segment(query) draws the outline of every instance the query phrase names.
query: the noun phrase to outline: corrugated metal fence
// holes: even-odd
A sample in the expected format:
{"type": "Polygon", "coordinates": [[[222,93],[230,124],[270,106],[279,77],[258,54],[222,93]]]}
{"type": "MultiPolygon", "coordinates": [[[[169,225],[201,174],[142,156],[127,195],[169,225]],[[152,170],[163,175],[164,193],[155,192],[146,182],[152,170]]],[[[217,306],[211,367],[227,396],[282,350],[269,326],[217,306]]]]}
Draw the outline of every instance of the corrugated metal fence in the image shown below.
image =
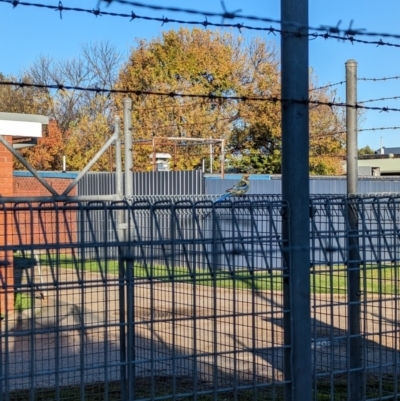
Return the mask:
{"type": "MultiPolygon", "coordinates": [[[[205,194],[205,188],[202,171],[162,172],[135,172],[133,175],[133,190],[135,195],[172,195],[177,194],[181,195],[190,194],[205,194]]],[[[95,173],[87,173],[78,184],[78,195],[102,195],[115,193],[115,173],[95,173]]]]}
{"type": "MultiPolygon", "coordinates": [[[[187,195],[210,194],[221,194],[241,178],[241,174],[227,174],[223,180],[219,175],[205,175],[200,171],[184,171],[182,172],[162,172],[134,173],[133,180],[134,195],[187,195]]],[[[78,195],[101,195],[115,193],[115,173],[89,173],[78,183],[78,195]]],[[[400,193],[400,177],[359,177],[359,193],[400,193]]],[[[346,177],[310,177],[310,194],[342,195],[346,194],[346,177]]],[[[251,175],[251,186],[248,194],[281,194],[281,176],[251,175]]]]}

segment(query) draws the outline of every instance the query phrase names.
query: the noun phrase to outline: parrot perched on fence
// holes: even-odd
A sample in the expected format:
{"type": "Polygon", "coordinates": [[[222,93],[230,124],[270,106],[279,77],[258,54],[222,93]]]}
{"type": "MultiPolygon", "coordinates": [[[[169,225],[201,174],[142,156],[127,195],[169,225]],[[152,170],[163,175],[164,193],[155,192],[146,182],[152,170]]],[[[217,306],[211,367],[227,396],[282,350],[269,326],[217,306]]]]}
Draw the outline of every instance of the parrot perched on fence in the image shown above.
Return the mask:
{"type": "Polygon", "coordinates": [[[239,182],[238,182],[232,187],[226,190],[226,193],[216,200],[214,203],[217,203],[222,201],[226,199],[231,196],[243,196],[248,191],[249,187],[249,174],[244,174],[239,182]]]}

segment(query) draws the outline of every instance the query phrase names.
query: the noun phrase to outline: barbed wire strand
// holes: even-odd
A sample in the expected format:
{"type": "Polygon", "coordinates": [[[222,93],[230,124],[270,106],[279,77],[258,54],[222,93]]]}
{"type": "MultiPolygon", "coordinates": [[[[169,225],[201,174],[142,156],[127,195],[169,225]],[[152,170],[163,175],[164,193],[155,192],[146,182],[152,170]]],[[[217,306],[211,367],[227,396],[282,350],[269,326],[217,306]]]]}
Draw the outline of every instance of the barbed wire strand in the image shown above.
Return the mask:
{"type": "Polygon", "coordinates": [[[400,96],[394,96],[392,97],[386,97],[374,99],[365,100],[363,101],[359,101],[358,103],[362,104],[374,102],[390,100],[396,100],[400,99],[400,96]]]}
{"type": "MultiPolygon", "coordinates": [[[[336,39],[340,41],[353,43],[369,44],[379,46],[387,46],[400,48],[400,44],[386,42],[381,39],[372,41],[355,38],[356,35],[360,35],[388,37],[400,39],[400,35],[368,32],[358,29],[351,29],[352,21],[348,29],[339,29],[339,23],[335,26],[305,27],[294,25],[295,30],[283,30],[272,27],[259,27],[249,26],[242,23],[232,24],[210,22],[206,19],[203,21],[190,21],[173,19],[166,17],[157,17],[141,16],[132,11],[130,14],[101,11],[99,7],[95,9],[87,9],[63,6],[61,1],[55,6],[45,4],[25,2],[17,0],[0,0],[1,3],[7,3],[11,5],[15,8],[20,5],[36,7],[54,10],[59,12],[61,19],[63,11],[69,11],[82,12],[94,15],[95,17],[104,16],[121,17],[128,18],[132,21],[138,19],[161,22],[163,25],[169,23],[175,23],[191,25],[200,25],[206,28],[209,26],[218,27],[225,27],[241,29],[246,29],[266,32],[269,34],[294,35],[298,37],[307,37],[311,39],[321,38],[326,39],[336,39]],[[309,33],[310,30],[318,31],[313,33],[309,33]]],[[[233,19],[232,14],[228,13],[197,12],[196,10],[192,10],[194,14],[198,14],[208,16],[218,16],[224,19],[233,19]]],[[[235,18],[240,18],[256,20],[273,23],[281,24],[280,20],[268,18],[263,18],[237,15],[235,18]]],[[[161,10],[177,11],[180,10],[186,12],[182,9],[159,6],[154,6],[154,9],[161,10]]],[[[152,6],[134,2],[130,4],[139,7],[152,8],[152,6]]],[[[110,0],[103,0],[103,2],[112,3],[110,0]]]]}
{"type": "Polygon", "coordinates": [[[320,90],[327,89],[331,87],[338,86],[343,84],[347,82],[345,81],[341,81],[336,83],[330,84],[329,84],[322,86],[314,88],[311,88],[310,91],[315,91],[320,90]]]}
{"type": "Polygon", "coordinates": [[[399,130],[400,128],[400,126],[395,126],[391,127],[379,127],[369,128],[359,129],[358,132],[373,131],[391,130],[399,130]]]}
{"type": "Polygon", "coordinates": [[[292,22],[285,22],[279,19],[239,14],[242,10],[230,11],[226,10],[223,0],[221,3],[223,9],[222,12],[215,12],[203,11],[178,7],[152,5],[130,0],[99,0],[97,4],[105,3],[109,6],[113,3],[117,3],[148,9],[162,11],[178,12],[213,17],[219,17],[223,19],[235,19],[240,18],[244,20],[258,21],[271,23],[282,24],[282,23],[289,24],[295,28],[311,30],[335,34],[341,34],[345,36],[357,36],[355,35],[365,36],[380,37],[400,39],[400,34],[395,34],[379,32],[370,32],[363,28],[353,28],[353,20],[350,21],[348,28],[342,29],[340,27],[342,21],[341,20],[334,26],[319,25],[318,27],[306,26],[292,22]]]}
{"type": "Polygon", "coordinates": [[[393,76],[391,77],[372,78],[364,78],[366,77],[357,78],[358,81],[383,81],[392,80],[396,80],[400,79],[400,76],[393,76]]]}
{"type": "Polygon", "coordinates": [[[357,109],[372,110],[382,112],[400,112],[400,108],[385,107],[367,106],[359,103],[353,104],[347,104],[343,102],[327,101],[323,101],[312,99],[286,99],[275,96],[261,97],[263,96],[246,96],[240,95],[234,96],[216,95],[212,94],[190,93],[151,91],[124,89],[113,89],[94,87],[86,87],[66,85],[59,83],[53,85],[45,84],[37,84],[22,82],[4,81],[0,81],[0,85],[7,86],[13,86],[17,88],[23,88],[27,87],[40,89],[67,90],[86,91],[99,94],[119,94],[143,96],[154,96],[178,98],[195,98],[221,100],[242,101],[253,101],[277,103],[293,103],[307,105],[313,105],[326,106],[331,108],[336,107],[347,107],[357,109]]]}

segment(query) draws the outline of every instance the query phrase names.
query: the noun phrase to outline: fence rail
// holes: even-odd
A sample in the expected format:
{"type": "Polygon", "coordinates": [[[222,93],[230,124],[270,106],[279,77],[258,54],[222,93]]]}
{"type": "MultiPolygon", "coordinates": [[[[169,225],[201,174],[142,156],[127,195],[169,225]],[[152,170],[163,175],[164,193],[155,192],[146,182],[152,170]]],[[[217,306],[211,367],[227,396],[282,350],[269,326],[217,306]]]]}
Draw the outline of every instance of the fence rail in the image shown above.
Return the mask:
{"type": "MultiPolygon", "coordinates": [[[[284,341],[284,317],[289,311],[284,306],[284,281],[291,278],[282,258],[288,251],[281,235],[282,216],[289,206],[277,196],[255,195],[215,203],[216,196],[172,196],[134,197],[121,202],[11,202],[0,198],[0,274],[2,319],[0,325],[0,400],[68,399],[94,400],[101,397],[107,400],[193,399],[210,400],[284,399],[284,387],[290,387],[293,378],[285,372],[284,358],[292,344],[284,341]]],[[[315,399],[347,400],[357,396],[359,400],[381,400],[398,398],[399,338],[397,323],[399,299],[400,196],[372,197],[315,196],[310,199],[311,311],[304,311],[304,319],[311,319],[312,341],[310,345],[315,399]],[[350,224],[355,215],[358,224],[355,231],[350,224]]],[[[291,373],[301,369],[302,361],[291,360],[291,373]]]]}

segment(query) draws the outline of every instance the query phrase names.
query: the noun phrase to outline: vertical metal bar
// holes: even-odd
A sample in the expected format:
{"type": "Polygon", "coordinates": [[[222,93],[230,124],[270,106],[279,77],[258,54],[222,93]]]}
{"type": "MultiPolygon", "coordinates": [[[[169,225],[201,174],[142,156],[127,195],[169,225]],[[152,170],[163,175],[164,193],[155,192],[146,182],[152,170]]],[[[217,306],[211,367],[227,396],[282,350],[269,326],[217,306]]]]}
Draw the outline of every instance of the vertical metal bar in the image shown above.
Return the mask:
{"type": "MultiPolygon", "coordinates": [[[[360,285],[359,243],[358,236],[358,217],[356,203],[347,201],[348,235],[348,272],[347,276],[348,282],[348,309],[349,353],[349,392],[348,397],[349,401],[358,401],[363,399],[363,377],[361,369],[362,365],[361,350],[361,330],[360,326],[361,318],[360,285]]],[[[357,103],[357,62],[354,60],[349,60],[345,63],[346,75],[346,104],[350,106],[346,106],[347,154],[347,195],[358,193],[358,179],[357,120],[357,109],[354,107],[357,103]]]]}
{"type": "Polygon", "coordinates": [[[222,139],[221,144],[221,179],[224,179],[225,175],[225,139],[222,139]]]}
{"type": "Polygon", "coordinates": [[[156,142],[155,144],[156,140],[153,136],[152,143],[152,158],[153,172],[156,172],[156,142]]]}
{"type": "Polygon", "coordinates": [[[80,269],[80,310],[79,314],[80,328],[79,336],[80,348],[80,390],[81,400],[84,401],[85,399],[85,352],[86,348],[85,343],[84,310],[85,304],[85,294],[86,290],[85,285],[85,264],[86,244],[84,235],[85,229],[85,222],[90,222],[89,210],[87,210],[86,216],[88,220],[85,220],[84,206],[80,203],[78,203],[79,212],[81,216],[80,221],[80,230],[81,236],[79,239],[81,248],[80,269]]]}
{"type": "Polygon", "coordinates": [[[214,173],[213,172],[213,150],[212,137],[210,137],[210,174],[214,173]]]}
{"type": "Polygon", "coordinates": [[[135,337],[134,330],[135,332],[134,321],[134,287],[133,270],[133,259],[132,255],[128,255],[126,259],[126,269],[127,289],[126,293],[127,299],[127,344],[128,350],[127,354],[128,358],[128,377],[127,400],[134,400],[135,398],[134,394],[135,388],[135,337]]]}
{"type": "Polygon", "coordinates": [[[133,168],[132,135],[132,114],[131,116],[132,108],[132,100],[129,98],[124,98],[123,101],[124,138],[125,150],[125,196],[133,196],[133,168]]]}
{"type": "MultiPolygon", "coordinates": [[[[104,251],[105,265],[104,267],[105,277],[103,282],[104,286],[104,305],[105,303],[104,312],[104,367],[105,365],[104,374],[104,401],[109,401],[109,335],[108,337],[110,324],[109,319],[109,290],[110,292],[109,283],[109,249],[108,237],[109,233],[109,223],[111,220],[108,215],[108,208],[104,206],[104,241],[105,247],[104,251]]],[[[109,212],[112,213],[112,208],[109,212]]]]}
{"type": "Polygon", "coordinates": [[[312,400],[311,335],[310,296],[309,208],[309,116],[308,99],[309,95],[308,32],[308,0],[281,0],[282,37],[281,41],[282,123],[282,191],[283,200],[288,203],[290,212],[283,215],[282,224],[283,239],[286,245],[284,257],[285,265],[290,277],[284,279],[284,308],[286,312],[284,316],[284,330],[285,352],[284,375],[287,382],[285,386],[285,401],[312,400]]]}
{"type": "MultiPolygon", "coordinates": [[[[125,299],[125,277],[124,254],[124,250],[121,244],[118,248],[118,285],[119,307],[119,329],[120,351],[120,383],[121,399],[127,399],[126,376],[126,364],[127,360],[126,355],[126,332],[125,299]]],[[[122,166],[121,139],[119,129],[120,118],[117,115],[114,119],[114,134],[116,137],[115,147],[116,155],[116,183],[115,181],[117,195],[122,199],[124,194],[122,180],[122,166]]],[[[121,226],[125,221],[126,211],[122,209],[123,210],[117,210],[117,230],[119,242],[125,242],[127,237],[126,228],[121,228],[121,226]]],[[[129,125],[129,117],[125,118],[125,116],[129,110],[129,101],[124,100],[124,114],[125,168],[125,186],[127,180],[126,167],[127,160],[126,159],[127,152],[127,147],[129,147],[126,142],[127,137],[126,130],[129,134],[129,125]]]]}
{"type": "MultiPolygon", "coordinates": [[[[118,198],[122,200],[123,198],[123,186],[122,163],[121,143],[120,130],[120,117],[115,115],[114,120],[114,134],[116,138],[115,141],[116,165],[116,175],[115,190],[118,198]]],[[[126,228],[123,228],[124,218],[125,214],[123,209],[119,208],[116,212],[117,230],[118,241],[125,241],[125,236],[126,228]]]]}
{"type": "Polygon", "coordinates": [[[120,117],[115,115],[114,120],[114,124],[115,146],[116,169],[116,186],[115,190],[117,195],[122,199],[123,193],[122,170],[122,162],[120,128],[120,117]]]}
{"type": "Polygon", "coordinates": [[[347,134],[346,138],[347,168],[347,194],[354,194],[358,192],[358,160],[357,137],[357,110],[355,107],[357,103],[357,62],[354,60],[349,60],[345,63],[346,75],[346,104],[348,105],[346,108],[346,128],[347,134]]]}
{"type": "Polygon", "coordinates": [[[126,335],[125,294],[125,271],[123,250],[122,246],[118,246],[118,252],[119,260],[118,258],[119,272],[119,313],[120,335],[120,383],[121,399],[125,400],[127,399],[126,376],[127,367],[126,366],[127,361],[126,356],[126,335]]]}

